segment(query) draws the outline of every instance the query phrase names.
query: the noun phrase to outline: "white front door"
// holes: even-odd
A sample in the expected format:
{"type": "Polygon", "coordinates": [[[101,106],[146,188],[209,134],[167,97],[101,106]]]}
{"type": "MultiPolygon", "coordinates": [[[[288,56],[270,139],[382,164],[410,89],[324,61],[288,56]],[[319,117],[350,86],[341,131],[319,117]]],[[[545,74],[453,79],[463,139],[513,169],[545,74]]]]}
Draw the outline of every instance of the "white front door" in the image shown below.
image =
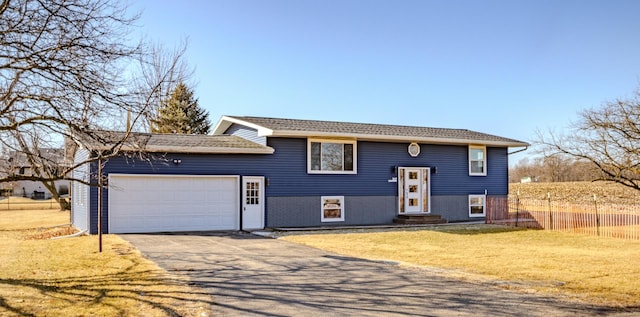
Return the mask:
{"type": "Polygon", "coordinates": [[[429,184],[430,168],[423,168],[401,167],[399,169],[400,179],[398,188],[400,200],[399,203],[399,213],[428,213],[430,209],[429,197],[430,193],[429,184]]]}
{"type": "Polygon", "coordinates": [[[264,177],[249,176],[251,177],[243,177],[242,186],[243,197],[242,202],[242,230],[253,229],[264,229],[264,177]]]}
{"type": "Polygon", "coordinates": [[[422,212],[422,199],[423,201],[422,192],[422,173],[421,169],[407,168],[405,171],[405,212],[410,213],[422,212]]]}

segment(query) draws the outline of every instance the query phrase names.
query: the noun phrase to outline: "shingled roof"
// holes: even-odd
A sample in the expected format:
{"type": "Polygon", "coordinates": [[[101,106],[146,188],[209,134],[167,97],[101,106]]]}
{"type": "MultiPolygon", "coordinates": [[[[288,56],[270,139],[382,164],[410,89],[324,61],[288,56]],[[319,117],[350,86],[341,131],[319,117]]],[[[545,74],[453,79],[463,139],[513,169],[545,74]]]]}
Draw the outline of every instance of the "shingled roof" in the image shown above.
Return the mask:
{"type": "Polygon", "coordinates": [[[401,142],[406,141],[445,144],[477,144],[512,147],[520,147],[529,146],[526,142],[465,129],[456,129],[377,124],[329,121],[258,117],[242,116],[223,116],[214,130],[214,134],[221,134],[233,123],[244,125],[256,129],[261,136],[302,137],[349,137],[361,140],[392,141],[401,142]]]}
{"type": "MultiPolygon", "coordinates": [[[[64,160],[64,149],[56,148],[41,148],[36,151],[29,153],[30,157],[31,157],[40,163],[46,163],[52,165],[61,164],[64,160]]],[[[8,161],[12,167],[31,167],[31,163],[29,161],[26,153],[18,151],[11,151],[8,156],[8,161]]]]}
{"type": "MultiPolygon", "coordinates": [[[[132,132],[126,139],[122,146],[121,150],[128,151],[142,151],[158,153],[218,153],[231,154],[235,153],[242,154],[271,154],[275,151],[273,148],[255,143],[240,137],[227,135],[202,135],[180,134],[165,134],[132,132]]],[[[89,145],[92,150],[104,150],[112,147],[125,138],[125,132],[117,131],[92,131],[82,137],[84,145],[89,145]]]]}

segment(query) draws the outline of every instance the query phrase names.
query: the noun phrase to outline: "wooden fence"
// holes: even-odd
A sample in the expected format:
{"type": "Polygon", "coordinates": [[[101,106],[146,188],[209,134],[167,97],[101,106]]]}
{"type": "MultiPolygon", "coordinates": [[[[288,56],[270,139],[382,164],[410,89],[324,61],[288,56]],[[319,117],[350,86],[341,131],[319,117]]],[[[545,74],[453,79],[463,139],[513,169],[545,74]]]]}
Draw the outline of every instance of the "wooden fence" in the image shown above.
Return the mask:
{"type": "Polygon", "coordinates": [[[503,224],[519,227],[570,232],[598,236],[640,240],[640,205],[628,205],[604,203],[600,203],[595,199],[591,202],[573,203],[569,202],[523,198],[510,196],[509,198],[503,197],[488,197],[487,202],[487,208],[486,223],[503,224]]]}

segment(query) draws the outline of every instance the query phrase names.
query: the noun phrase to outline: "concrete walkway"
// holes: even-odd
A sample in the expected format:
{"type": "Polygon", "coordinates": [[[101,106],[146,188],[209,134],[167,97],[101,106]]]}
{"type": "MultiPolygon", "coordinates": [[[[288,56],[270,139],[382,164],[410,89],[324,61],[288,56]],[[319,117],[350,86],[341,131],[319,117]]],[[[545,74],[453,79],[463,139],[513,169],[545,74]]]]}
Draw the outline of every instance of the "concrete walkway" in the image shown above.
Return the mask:
{"type": "Polygon", "coordinates": [[[605,315],[632,316],[639,312],[626,312],[562,301],[558,299],[500,289],[487,284],[466,282],[443,277],[425,270],[401,267],[393,263],[371,261],[339,255],[279,240],[264,238],[242,233],[194,235],[184,234],[159,235],[151,234],[120,235],[135,246],[146,256],[170,272],[187,276],[192,284],[212,294],[214,303],[211,316],[516,316],[601,316],[605,315]]]}

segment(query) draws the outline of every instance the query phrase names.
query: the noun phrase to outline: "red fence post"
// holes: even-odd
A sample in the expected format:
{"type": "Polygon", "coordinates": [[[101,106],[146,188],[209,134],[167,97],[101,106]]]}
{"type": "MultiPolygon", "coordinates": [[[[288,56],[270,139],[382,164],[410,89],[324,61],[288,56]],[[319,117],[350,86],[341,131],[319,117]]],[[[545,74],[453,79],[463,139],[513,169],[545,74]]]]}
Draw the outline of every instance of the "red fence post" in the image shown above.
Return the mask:
{"type": "Polygon", "coordinates": [[[553,230],[553,218],[551,208],[551,203],[550,192],[547,193],[548,210],[548,214],[549,224],[548,226],[549,230],[553,230]]]}
{"type": "Polygon", "coordinates": [[[598,199],[596,198],[596,194],[593,194],[593,204],[596,208],[596,234],[599,238],[600,234],[600,215],[598,215],[598,199]]]}

